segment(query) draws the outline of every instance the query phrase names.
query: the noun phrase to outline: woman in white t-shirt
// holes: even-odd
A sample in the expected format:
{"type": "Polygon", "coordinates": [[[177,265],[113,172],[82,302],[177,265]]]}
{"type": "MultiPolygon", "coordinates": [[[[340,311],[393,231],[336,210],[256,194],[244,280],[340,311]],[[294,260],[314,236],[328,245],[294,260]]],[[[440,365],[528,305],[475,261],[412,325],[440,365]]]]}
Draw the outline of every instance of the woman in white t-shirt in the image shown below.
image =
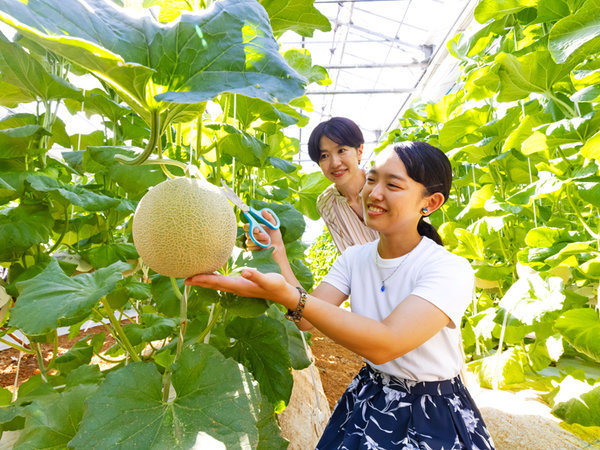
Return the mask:
{"type": "Polygon", "coordinates": [[[370,170],[361,195],[368,225],[379,232],[379,240],[347,249],[336,261],[329,273],[310,296],[299,285],[287,261],[280,232],[271,232],[274,258],[281,268],[281,274],[263,274],[253,269],[244,269],[240,278],[214,274],[193,276],[185,283],[232,292],[240,296],[266,298],[288,307],[288,318],[295,321],[302,330],[314,326],[333,340],[362,356],[366,363],[339,400],[318,445],[318,449],[359,449],[425,448],[432,449],[493,449],[493,442],[478,410],[458,375],[462,363],[459,348],[461,318],[470,301],[474,282],[473,270],[465,259],[452,254],[443,247],[435,228],[422,219],[441,207],[448,198],[452,177],[450,162],[442,151],[423,142],[404,142],[388,147],[379,154],[370,170]],[[352,294],[352,312],[338,307],[352,294]]]}

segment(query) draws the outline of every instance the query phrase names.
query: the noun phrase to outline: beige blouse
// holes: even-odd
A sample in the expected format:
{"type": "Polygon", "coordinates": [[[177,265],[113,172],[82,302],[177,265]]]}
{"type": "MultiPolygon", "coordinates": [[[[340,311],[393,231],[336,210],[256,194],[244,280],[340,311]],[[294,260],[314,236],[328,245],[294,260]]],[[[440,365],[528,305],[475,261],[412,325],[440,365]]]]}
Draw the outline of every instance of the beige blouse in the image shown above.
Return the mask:
{"type": "Polygon", "coordinates": [[[347,202],[345,197],[338,191],[334,183],[322,192],[317,201],[317,209],[329,230],[334,242],[340,253],[350,246],[367,243],[377,239],[379,236],[377,232],[366,226],[364,222],[352,209],[347,202]]]}

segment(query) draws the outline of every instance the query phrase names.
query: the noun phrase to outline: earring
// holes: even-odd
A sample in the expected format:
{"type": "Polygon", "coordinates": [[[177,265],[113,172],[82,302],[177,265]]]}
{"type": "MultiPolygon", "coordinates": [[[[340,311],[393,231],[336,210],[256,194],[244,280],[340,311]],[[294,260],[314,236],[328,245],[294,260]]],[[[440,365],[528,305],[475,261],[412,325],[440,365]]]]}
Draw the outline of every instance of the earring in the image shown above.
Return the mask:
{"type": "Polygon", "coordinates": [[[422,208],[421,210],[421,214],[424,215],[426,215],[428,211],[428,209],[426,208],[422,208]]]}

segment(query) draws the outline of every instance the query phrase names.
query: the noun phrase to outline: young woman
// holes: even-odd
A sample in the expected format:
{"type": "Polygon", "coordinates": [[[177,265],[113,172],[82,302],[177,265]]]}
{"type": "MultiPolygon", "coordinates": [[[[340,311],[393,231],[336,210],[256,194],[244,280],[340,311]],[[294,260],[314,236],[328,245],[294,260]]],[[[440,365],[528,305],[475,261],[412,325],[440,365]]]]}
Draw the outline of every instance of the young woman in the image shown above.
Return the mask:
{"type": "Polygon", "coordinates": [[[379,240],[349,248],[337,259],[329,273],[311,295],[307,295],[299,286],[287,262],[280,234],[276,231],[271,234],[274,247],[273,255],[281,268],[281,274],[263,274],[253,269],[245,269],[238,278],[213,274],[192,276],[186,283],[236,293],[237,295],[270,299],[288,308],[288,316],[304,330],[314,326],[327,336],[362,356],[366,363],[338,402],[318,445],[317,449],[464,448],[490,449],[494,446],[480,413],[458,375],[462,362],[459,347],[461,317],[470,301],[474,282],[473,271],[466,260],[447,251],[435,229],[422,219],[441,207],[448,197],[452,179],[450,163],[442,151],[422,142],[405,142],[386,149],[380,153],[368,173],[362,196],[367,225],[379,232],[379,240]],[[337,307],[352,294],[351,312],[337,307]]]}
{"type": "Polygon", "coordinates": [[[308,143],[309,157],[318,164],[324,175],[332,184],[318,197],[317,208],[329,231],[336,246],[341,253],[348,247],[359,244],[363,244],[377,239],[378,235],[376,231],[366,226],[360,193],[365,183],[366,173],[359,167],[364,145],[364,138],[358,125],[348,118],[340,117],[334,117],[329,120],[318,124],[311,133],[308,143]]]}

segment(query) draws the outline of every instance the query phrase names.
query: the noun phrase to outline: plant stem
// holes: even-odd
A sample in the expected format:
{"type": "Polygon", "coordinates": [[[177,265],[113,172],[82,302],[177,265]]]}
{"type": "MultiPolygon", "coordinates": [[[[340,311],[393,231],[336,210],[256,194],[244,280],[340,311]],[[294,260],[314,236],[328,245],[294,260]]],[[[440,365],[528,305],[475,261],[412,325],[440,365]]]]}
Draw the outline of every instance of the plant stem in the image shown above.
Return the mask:
{"type": "Polygon", "coordinates": [[[183,296],[177,285],[176,280],[174,277],[170,277],[170,280],[172,288],[176,296],[179,301],[182,301],[183,296]]]}
{"type": "Polygon", "coordinates": [[[567,185],[566,190],[566,194],[568,201],[570,205],[573,210],[573,212],[580,221],[588,233],[595,239],[600,239],[600,235],[596,234],[586,223],[583,217],[579,211],[572,198],[570,190],[570,185],[567,185]]]}
{"type": "MultiPolygon", "coordinates": [[[[192,286],[186,285],[184,289],[184,294],[182,295],[177,286],[175,279],[171,277],[171,281],[174,291],[179,294],[180,300],[180,322],[179,337],[178,339],[175,357],[173,363],[177,361],[180,356],[184,346],[184,342],[187,325],[187,306],[189,294],[192,286]]],[[[168,402],[171,390],[171,380],[172,372],[170,368],[168,368],[163,375],[162,384],[163,402],[168,402]]]]}
{"type": "Polygon", "coordinates": [[[150,135],[148,142],[143,152],[135,158],[129,158],[123,155],[115,155],[115,159],[129,165],[139,165],[146,161],[153,151],[160,137],[160,111],[157,109],[151,112],[150,135]]]}
{"type": "Polygon", "coordinates": [[[107,299],[103,299],[102,304],[107,312],[107,316],[117,335],[119,341],[130,356],[134,362],[140,362],[141,360],[140,356],[135,350],[126,335],[118,320],[114,317],[114,312],[108,303],[107,299]]]}
{"type": "Polygon", "coordinates": [[[189,294],[192,286],[186,285],[184,289],[184,293],[180,301],[180,321],[179,338],[177,344],[177,348],[174,363],[178,359],[183,349],[185,334],[187,326],[187,306],[189,294]]]}
{"type": "Polygon", "coordinates": [[[38,361],[38,365],[40,370],[43,381],[47,383],[48,382],[46,366],[45,366],[43,357],[42,352],[41,345],[38,341],[34,346],[36,355],[38,361]]]}
{"type": "Polygon", "coordinates": [[[13,343],[2,338],[0,338],[0,343],[4,344],[24,353],[33,354],[36,352],[32,349],[28,349],[20,345],[13,343]]]}
{"type": "Polygon", "coordinates": [[[221,307],[220,303],[216,303],[213,312],[212,316],[210,320],[206,327],[198,337],[196,342],[203,342],[205,338],[212,329],[217,322],[221,315],[223,311],[222,307],[221,307]]]}

